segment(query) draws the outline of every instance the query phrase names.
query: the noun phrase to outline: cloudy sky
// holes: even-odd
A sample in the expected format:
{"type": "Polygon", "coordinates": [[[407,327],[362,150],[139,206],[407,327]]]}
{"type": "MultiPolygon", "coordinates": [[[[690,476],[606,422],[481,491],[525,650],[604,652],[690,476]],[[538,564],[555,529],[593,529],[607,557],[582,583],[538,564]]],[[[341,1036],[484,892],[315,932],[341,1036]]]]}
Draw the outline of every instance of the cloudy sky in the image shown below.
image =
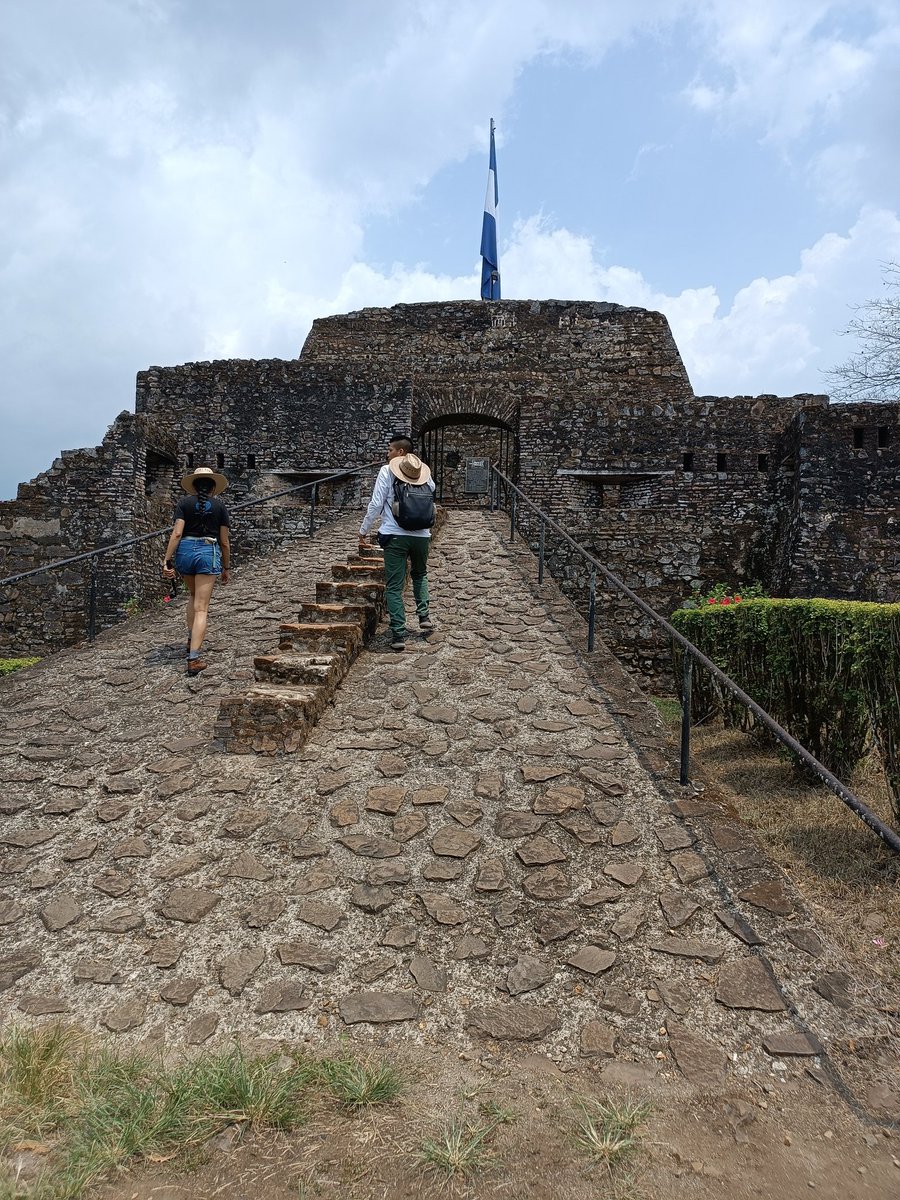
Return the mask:
{"type": "Polygon", "coordinates": [[[602,299],[666,312],[698,394],[822,391],[822,372],[850,355],[855,345],[839,335],[856,303],[881,293],[880,263],[900,256],[900,0],[357,0],[4,0],[0,12],[0,499],[49,464],[62,448],[97,444],[116,413],[133,406],[135,372],[148,366],[220,357],[296,357],[313,317],[373,305],[477,296],[489,118],[497,121],[501,268],[504,298],[602,299]]]}

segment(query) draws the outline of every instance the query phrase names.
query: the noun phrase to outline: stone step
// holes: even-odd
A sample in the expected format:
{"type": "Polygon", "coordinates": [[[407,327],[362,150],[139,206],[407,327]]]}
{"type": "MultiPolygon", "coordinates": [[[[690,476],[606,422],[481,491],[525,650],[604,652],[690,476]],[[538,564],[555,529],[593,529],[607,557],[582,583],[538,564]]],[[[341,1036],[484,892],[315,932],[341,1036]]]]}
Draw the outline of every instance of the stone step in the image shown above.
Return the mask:
{"type": "Polygon", "coordinates": [[[346,657],[349,662],[353,660],[362,648],[363,638],[363,630],[360,625],[348,623],[321,623],[285,623],[280,626],[279,649],[311,655],[340,654],[346,657]]]}
{"type": "Polygon", "coordinates": [[[284,653],[254,657],[254,677],[259,682],[284,686],[307,685],[316,685],[327,689],[330,695],[334,692],[349,668],[349,658],[344,655],[311,655],[284,653]]]}
{"type": "Polygon", "coordinates": [[[374,603],[346,604],[338,604],[305,602],[300,605],[299,623],[358,623],[363,629],[366,638],[375,632],[378,620],[378,610],[374,603]]]}
{"type": "Polygon", "coordinates": [[[273,684],[258,683],[242,694],[224,699],[221,703],[214,735],[223,740],[228,751],[234,753],[257,753],[266,754],[291,753],[301,748],[330,700],[330,690],[320,686],[281,686],[273,684]]]}
{"type": "Polygon", "coordinates": [[[357,581],[364,582],[369,580],[378,581],[384,579],[384,569],[382,564],[365,565],[335,564],[331,567],[332,577],[337,581],[357,581]]]}
{"type": "Polygon", "coordinates": [[[383,555],[380,551],[376,553],[363,555],[355,553],[348,553],[347,558],[347,562],[352,565],[360,565],[383,566],[383,555]]]}
{"type": "Polygon", "coordinates": [[[384,582],[351,582],[317,581],[316,586],[316,602],[322,604],[334,603],[367,604],[374,604],[379,611],[383,610],[385,587],[384,582]]]}

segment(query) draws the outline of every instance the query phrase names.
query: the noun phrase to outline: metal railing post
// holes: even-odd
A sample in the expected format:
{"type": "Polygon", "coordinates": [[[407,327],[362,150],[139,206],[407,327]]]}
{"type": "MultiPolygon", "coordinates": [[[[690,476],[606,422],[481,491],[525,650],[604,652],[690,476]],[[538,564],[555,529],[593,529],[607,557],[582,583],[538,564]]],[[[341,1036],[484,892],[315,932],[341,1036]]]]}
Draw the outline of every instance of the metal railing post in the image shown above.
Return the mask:
{"type": "Polygon", "coordinates": [[[96,633],[97,601],[97,558],[95,556],[90,559],[90,575],[89,598],[88,625],[88,641],[93,643],[96,633]]]}
{"type": "Polygon", "coordinates": [[[317,498],[317,490],[318,484],[314,484],[311,490],[309,521],[309,527],[308,536],[313,539],[315,531],[315,513],[317,498]]]}
{"type": "Polygon", "coordinates": [[[693,656],[686,650],[684,654],[682,684],[682,707],[680,761],[680,783],[683,787],[689,783],[690,738],[691,720],[692,694],[693,656]]]}
{"type": "Polygon", "coordinates": [[[516,497],[514,491],[510,496],[510,529],[509,542],[512,543],[514,539],[515,533],[516,505],[516,497]]]}
{"type": "Polygon", "coordinates": [[[588,652],[593,652],[595,643],[596,603],[596,569],[592,568],[590,575],[589,590],[588,621],[588,641],[587,646],[588,652]]]}
{"type": "Polygon", "coordinates": [[[544,579],[545,559],[545,521],[542,519],[540,523],[539,534],[538,574],[538,583],[542,584],[544,579]]]}

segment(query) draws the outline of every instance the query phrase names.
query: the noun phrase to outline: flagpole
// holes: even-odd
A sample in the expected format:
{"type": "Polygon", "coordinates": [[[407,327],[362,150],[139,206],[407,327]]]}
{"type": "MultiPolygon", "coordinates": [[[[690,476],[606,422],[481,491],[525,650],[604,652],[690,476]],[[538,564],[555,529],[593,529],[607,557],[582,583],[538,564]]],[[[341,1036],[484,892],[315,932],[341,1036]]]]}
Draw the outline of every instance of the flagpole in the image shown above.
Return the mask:
{"type": "Polygon", "coordinates": [[[482,268],[481,289],[481,299],[486,300],[499,300],[501,295],[497,231],[497,220],[499,204],[495,142],[495,121],[490,118],[490,145],[488,177],[484,211],[481,245],[482,268]]]}

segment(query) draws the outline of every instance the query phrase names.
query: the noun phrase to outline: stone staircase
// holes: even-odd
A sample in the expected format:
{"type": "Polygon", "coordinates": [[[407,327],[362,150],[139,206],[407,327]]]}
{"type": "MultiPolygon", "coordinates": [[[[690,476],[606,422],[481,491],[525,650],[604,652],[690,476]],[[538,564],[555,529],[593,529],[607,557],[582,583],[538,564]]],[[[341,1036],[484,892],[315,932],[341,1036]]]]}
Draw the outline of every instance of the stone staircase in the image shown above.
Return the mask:
{"type": "Polygon", "coordinates": [[[364,645],[374,634],[384,606],[384,569],[382,556],[374,551],[365,555],[347,555],[347,562],[331,565],[332,580],[316,582],[316,601],[302,603],[297,622],[280,624],[278,652],[254,657],[254,682],[245,691],[222,700],[215,732],[230,753],[290,753],[301,749],[364,645]]]}

